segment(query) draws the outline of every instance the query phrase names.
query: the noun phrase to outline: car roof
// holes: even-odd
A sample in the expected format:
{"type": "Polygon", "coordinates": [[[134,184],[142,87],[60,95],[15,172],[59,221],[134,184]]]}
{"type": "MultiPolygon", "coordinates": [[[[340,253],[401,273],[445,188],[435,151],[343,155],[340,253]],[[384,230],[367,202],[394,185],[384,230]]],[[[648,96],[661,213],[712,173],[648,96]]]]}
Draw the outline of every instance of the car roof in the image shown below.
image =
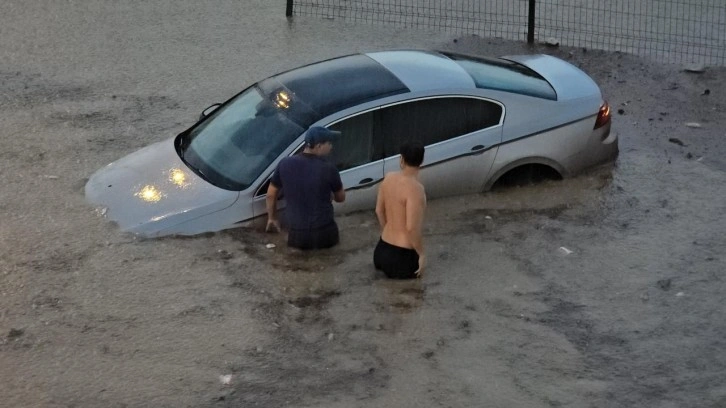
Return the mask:
{"type": "Polygon", "coordinates": [[[460,65],[448,57],[440,53],[431,51],[405,50],[397,50],[368,53],[366,54],[384,66],[401,80],[413,92],[449,88],[462,88],[466,89],[475,88],[474,80],[460,65]]]}
{"type": "Polygon", "coordinates": [[[452,88],[475,88],[474,80],[456,62],[437,52],[414,50],[394,50],[342,56],[310,64],[281,73],[261,82],[260,85],[268,92],[281,86],[290,91],[321,117],[351,106],[388,96],[404,93],[435,89],[452,88]]]}
{"type": "Polygon", "coordinates": [[[260,82],[260,87],[267,93],[275,93],[278,88],[285,87],[298,101],[303,103],[307,109],[312,110],[316,120],[343,109],[369,101],[393,95],[410,92],[409,88],[395,75],[375,60],[363,54],[355,54],[335,58],[303,66],[277,75],[260,82]]]}
{"type": "MultiPolygon", "coordinates": [[[[370,101],[404,93],[442,90],[460,91],[481,88],[485,88],[553,99],[557,99],[554,90],[548,89],[543,93],[536,85],[542,88],[542,84],[527,84],[523,81],[506,78],[496,84],[491,81],[482,81],[483,77],[493,73],[496,65],[514,63],[500,58],[478,59],[460,54],[423,50],[392,50],[348,55],[313,63],[278,74],[260,82],[260,86],[266,94],[273,95],[281,90],[288,92],[298,98],[298,109],[289,109],[288,113],[306,125],[338,111],[370,101]],[[478,64],[479,72],[475,72],[467,63],[478,64]]],[[[521,64],[518,69],[529,76],[537,77],[546,85],[545,79],[521,64]]]]}

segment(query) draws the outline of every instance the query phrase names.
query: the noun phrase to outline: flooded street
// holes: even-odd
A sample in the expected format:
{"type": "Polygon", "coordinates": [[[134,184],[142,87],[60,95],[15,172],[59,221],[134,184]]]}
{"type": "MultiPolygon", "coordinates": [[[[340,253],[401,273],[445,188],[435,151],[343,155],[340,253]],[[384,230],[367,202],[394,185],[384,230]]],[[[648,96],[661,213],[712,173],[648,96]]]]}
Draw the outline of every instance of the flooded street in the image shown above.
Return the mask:
{"type": "Polygon", "coordinates": [[[724,315],[726,143],[726,68],[709,67],[701,74],[623,54],[577,49],[532,47],[509,41],[302,18],[286,21],[282,2],[237,1],[74,2],[5,0],[0,8],[0,194],[0,407],[414,407],[726,407],[726,322],[724,315]],[[372,256],[379,232],[373,211],[338,217],[342,243],[333,249],[310,253],[287,250],[283,236],[243,228],[196,236],[142,240],[122,233],[95,213],[82,196],[84,183],[99,168],[146,145],[169,138],[191,126],[205,107],[225,100],[253,82],[295,66],[348,53],[392,48],[433,48],[492,55],[543,52],[565,58],[594,76],[614,110],[613,127],[621,139],[618,162],[569,180],[430,201],[424,235],[430,265],[421,281],[389,281],[373,269],[372,256]]]}

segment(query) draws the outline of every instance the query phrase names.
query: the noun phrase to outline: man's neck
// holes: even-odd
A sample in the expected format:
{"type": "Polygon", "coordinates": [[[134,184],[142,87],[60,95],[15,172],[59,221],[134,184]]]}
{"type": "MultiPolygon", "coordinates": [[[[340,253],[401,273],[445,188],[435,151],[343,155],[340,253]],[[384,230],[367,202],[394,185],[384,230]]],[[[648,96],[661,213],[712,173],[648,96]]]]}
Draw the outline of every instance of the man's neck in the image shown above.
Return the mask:
{"type": "Polygon", "coordinates": [[[404,166],[401,170],[402,174],[409,177],[418,178],[420,168],[419,167],[415,167],[404,165],[404,166]]]}

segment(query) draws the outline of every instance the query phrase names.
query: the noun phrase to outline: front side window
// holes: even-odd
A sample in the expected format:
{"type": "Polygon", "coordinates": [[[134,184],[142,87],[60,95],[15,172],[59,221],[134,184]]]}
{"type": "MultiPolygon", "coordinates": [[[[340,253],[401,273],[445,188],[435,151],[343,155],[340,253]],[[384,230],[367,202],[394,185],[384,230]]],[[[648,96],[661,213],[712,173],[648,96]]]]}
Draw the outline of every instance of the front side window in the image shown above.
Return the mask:
{"type": "Polygon", "coordinates": [[[384,155],[388,157],[398,154],[400,146],[407,141],[416,141],[428,146],[500,124],[503,111],[501,105],[488,101],[474,98],[450,97],[418,100],[382,108],[380,112],[381,131],[383,135],[384,155]]]}
{"type": "Polygon", "coordinates": [[[257,87],[253,86],[216,111],[207,119],[182,137],[179,147],[180,156],[192,168],[209,182],[221,188],[238,191],[247,188],[305,129],[291,120],[285,111],[288,107],[275,103],[274,95],[266,95],[257,87]]]}

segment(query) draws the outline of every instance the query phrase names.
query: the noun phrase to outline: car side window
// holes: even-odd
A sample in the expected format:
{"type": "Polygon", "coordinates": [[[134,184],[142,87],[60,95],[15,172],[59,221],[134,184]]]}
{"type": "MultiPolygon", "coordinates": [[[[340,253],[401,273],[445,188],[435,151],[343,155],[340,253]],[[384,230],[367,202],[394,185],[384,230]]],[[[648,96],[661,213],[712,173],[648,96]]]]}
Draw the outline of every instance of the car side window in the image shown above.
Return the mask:
{"type": "Polygon", "coordinates": [[[496,103],[475,98],[437,98],[418,100],[387,107],[380,110],[381,131],[383,135],[384,144],[383,148],[385,157],[396,155],[401,144],[407,141],[417,141],[426,146],[454,138],[499,124],[502,116],[502,107],[496,103]]]}
{"type": "Polygon", "coordinates": [[[367,112],[344,120],[329,127],[330,129],[338,131],[342,133],[333,143],[333,148],[329,158],[336,166],[340,172],[342,171],[368,163],[375,159],[373,138],[374,130],[374,112],[367,112]]]}

